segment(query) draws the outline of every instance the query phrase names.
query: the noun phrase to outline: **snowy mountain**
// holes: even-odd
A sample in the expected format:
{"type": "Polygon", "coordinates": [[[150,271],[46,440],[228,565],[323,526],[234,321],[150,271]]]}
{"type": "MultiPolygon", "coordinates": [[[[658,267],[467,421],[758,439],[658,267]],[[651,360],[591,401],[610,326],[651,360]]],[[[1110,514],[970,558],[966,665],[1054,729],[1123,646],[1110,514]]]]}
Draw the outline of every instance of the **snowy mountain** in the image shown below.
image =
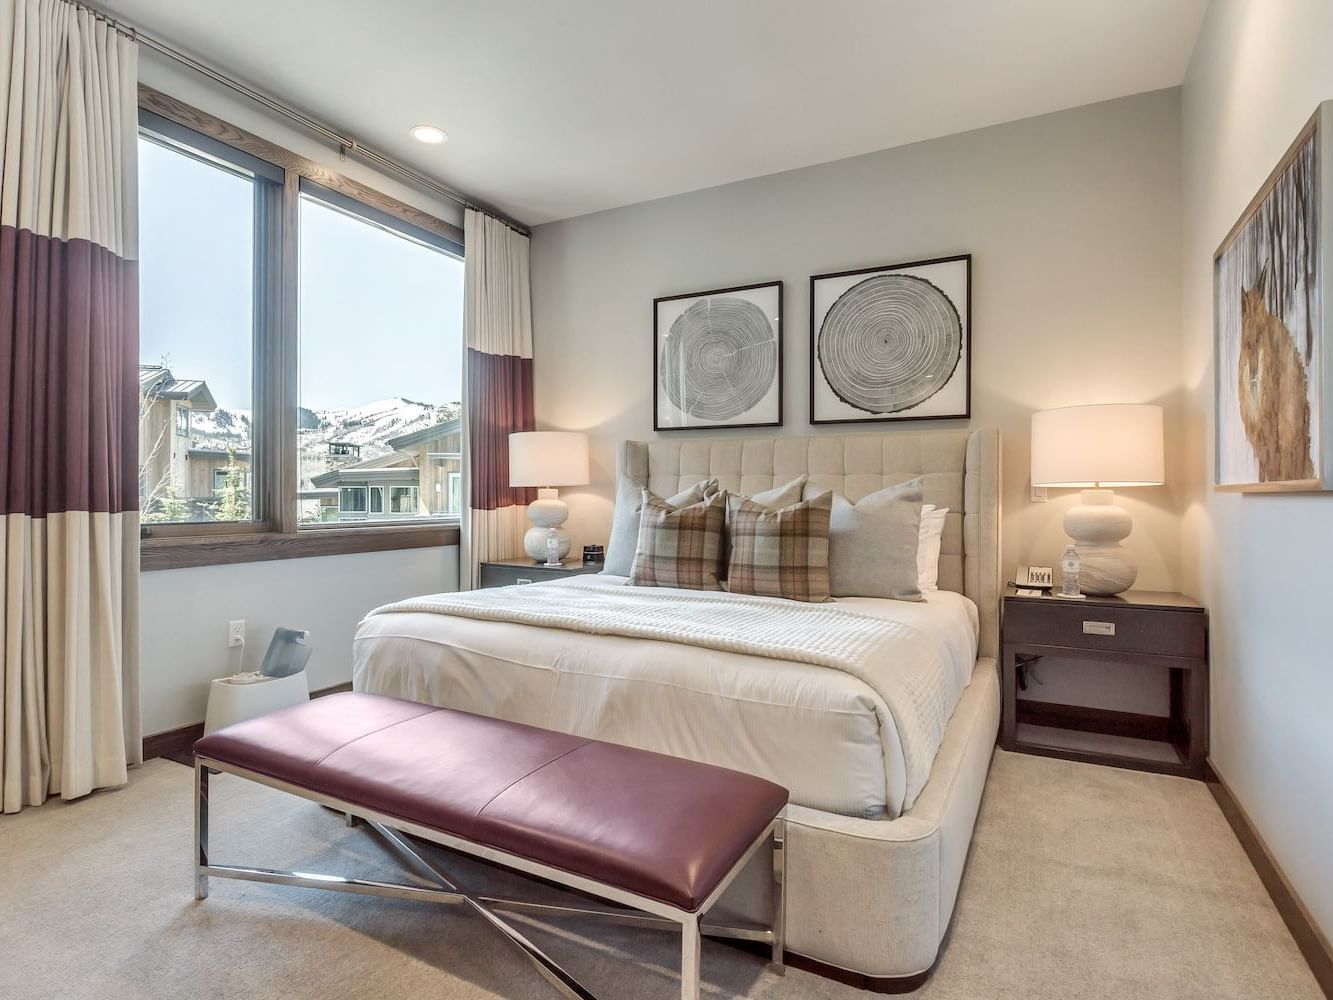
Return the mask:
{"type": "MultiPolygon", "coordinates": [[[[301,408],[298,419],[299,446],[302,488],[308,488],[310,478],[341,464],[379,457],[392,452],[387,440],[457,418],[460,404],[433,404],[399,398],[371,402],[357,407],[325,410],[301,408]],[[359,446],[359,456],[340,461],[328,454],[331,441],[359,446]]],[[[212,412],[191,413],[190,428],[191,448],[250,452],[252,437],[251,415],[249,411],[220,408],[212,412]]]]}

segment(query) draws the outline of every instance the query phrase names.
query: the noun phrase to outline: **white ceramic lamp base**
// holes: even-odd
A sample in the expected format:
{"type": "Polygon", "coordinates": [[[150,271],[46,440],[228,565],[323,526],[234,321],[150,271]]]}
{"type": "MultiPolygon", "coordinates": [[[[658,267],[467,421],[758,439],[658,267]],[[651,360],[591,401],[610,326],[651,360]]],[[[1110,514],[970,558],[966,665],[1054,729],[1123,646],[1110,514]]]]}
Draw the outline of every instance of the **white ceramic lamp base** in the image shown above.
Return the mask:
{"type": "Polygon", "coordinates": [[[1081,593],[1103,597],[1118,594],[1132,587],[1137,575],[1137,566],[1120,543],[1132,530],[1132,520],[1127,511],[1115,504],[1113,491],[1106,489],[1089,489],[1082,492],[1081,503],[1067,511],[1063,523],[1065,531],[1074,543],[1080,558],[1079,582],[1081,593]]]}
{"type": "Polygon", "coordinates": [[[558,553],[560,560],[568,555],[572,545],[570,535],[560,527],[568,518],[568,508],[565,502],[558,498],[557,490],[552,488],[538,489],[538,499],[528,506],[528,517],[533,526],[525,534],[523,542],[525,553],[537,563],[545,563],[547,559],[547,540],[549,531],[553,528],[559,546],[558,553]]]}

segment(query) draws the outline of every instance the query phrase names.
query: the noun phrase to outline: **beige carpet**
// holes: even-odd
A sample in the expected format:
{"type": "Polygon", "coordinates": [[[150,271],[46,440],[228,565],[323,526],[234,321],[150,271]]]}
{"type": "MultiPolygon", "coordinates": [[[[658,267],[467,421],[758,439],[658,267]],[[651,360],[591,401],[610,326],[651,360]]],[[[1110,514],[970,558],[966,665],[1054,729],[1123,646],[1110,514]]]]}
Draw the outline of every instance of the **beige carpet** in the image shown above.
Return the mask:
{"type": "MultiPolygon", "coordinates": [[[[0,819],[0,997],[26,1000],[150,998],[350,998],[458,1000],[553,997],[551,989],[492,932],[460,909],[215,880],[210,900],[194,903],[189,868],[191,771],[175,763],[155,760],[136,772],[129,787],[0,819]]],[[[1127,1000],[1318,1000],[1311,975],[1206,789],[1200,783],[997,752],[951,938],[934,978],[915,995],[930,1000],[1089,1000],[1106,997],[1127,1000]]],[[[316,807],[223,775],[214,781],[214,857],[219,861],[395,878],[398,869],[369,835],[342,827],[337,817],[316,807]]],[[[603,998],[675,998],[676,938],[658,932],[567,922],[557,928],[525,923],[532,936],[603,998]]],[[[850,998],[868,995],[795,970],[776,978],[758,957],[706,940],[704,954],[705,997],[850,998]]],[[[524,887],[532,896],[553,896],[550,890],[524,887]]]]}

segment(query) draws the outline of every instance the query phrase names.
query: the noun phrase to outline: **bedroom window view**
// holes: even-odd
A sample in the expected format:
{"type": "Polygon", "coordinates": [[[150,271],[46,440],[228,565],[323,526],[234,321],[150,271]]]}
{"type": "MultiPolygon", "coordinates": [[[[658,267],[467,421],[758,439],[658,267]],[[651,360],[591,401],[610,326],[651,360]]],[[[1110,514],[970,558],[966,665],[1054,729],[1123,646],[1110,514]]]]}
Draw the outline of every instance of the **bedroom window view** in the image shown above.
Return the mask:
{"type": "Polygon", "coordinates": [[[256,200],[256,178],[205,153],[143,133],[139,138],[140,224],[139,487],[143,523],[246,522],[254,518],[254,499],[250,469],[253,452],[253,289],[256,200]]]}
{"type": "Polygon", "coordinates": [[[306,190],[300,200],[300,374],[298,432],[300,524],[308,526],[458,517],[461,512],[461,400],[463,260],[326,192],[306,190]]]}

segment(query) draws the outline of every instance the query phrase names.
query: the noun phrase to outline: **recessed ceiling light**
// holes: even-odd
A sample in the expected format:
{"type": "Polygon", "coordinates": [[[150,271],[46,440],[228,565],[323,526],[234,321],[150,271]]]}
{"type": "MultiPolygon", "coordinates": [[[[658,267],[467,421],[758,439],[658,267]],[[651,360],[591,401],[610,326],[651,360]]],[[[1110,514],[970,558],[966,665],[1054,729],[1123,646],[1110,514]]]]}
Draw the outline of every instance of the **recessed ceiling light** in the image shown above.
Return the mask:
{"type": "Polygon", "coordinates": [[[420,142],[431,144],[440,144],[446,142],[448,137],[445,131],[437,127],[429,125],[417,125],[411,129],[411,135],[420,142]]]}

